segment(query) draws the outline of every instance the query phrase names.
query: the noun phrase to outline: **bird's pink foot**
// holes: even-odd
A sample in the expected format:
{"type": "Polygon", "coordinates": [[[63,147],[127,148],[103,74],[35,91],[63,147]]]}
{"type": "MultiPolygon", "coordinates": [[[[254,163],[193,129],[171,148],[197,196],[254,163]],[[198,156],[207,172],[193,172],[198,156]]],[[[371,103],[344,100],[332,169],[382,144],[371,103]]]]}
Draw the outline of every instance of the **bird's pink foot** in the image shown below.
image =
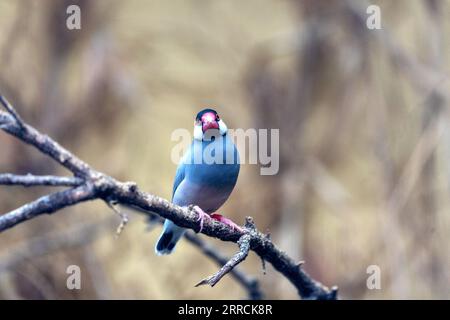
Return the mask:
{"type": "Polygon", "coordinates": [[[197,212],[198,216],[197,222],[198,221],[200,221],[200,228],[198,232],[201,232],[203,228],[203,223],[205,218],[210,218],[209,214],[208,214],[202,210],[199,206],[194,206],[193,209],[197,212]]]}
{"type": "Polygon", "coordinates": [[[243,229],[238,225],[230,219],[227,218],[219,214],[215,213],[214,213],[210,215],[210,217],[216,220],[229,226],[234,230],[239,230],[237,231],[243,232],[243,229]]]}

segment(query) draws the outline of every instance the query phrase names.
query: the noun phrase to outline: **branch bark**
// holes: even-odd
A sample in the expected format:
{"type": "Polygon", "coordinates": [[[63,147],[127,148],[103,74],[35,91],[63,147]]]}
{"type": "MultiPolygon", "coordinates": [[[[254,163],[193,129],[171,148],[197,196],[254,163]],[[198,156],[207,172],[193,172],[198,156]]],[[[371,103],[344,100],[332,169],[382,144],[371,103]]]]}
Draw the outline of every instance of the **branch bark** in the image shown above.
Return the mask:
{"type": "MultiPolygon", "coordinates": [[[[160,197],[141,191],[134,182],[121,182],[94,169],[61,146],[49,137],[41,133],[23,121],[13,107],[3,97],[0,101],[8,112],[0,111],[0,129],[33,146],[72,172],[75,177],[83,180],[83,184],[73,188],[49,194],[8,213],[0,216],[0,232],[13,227],[18,224],[43,214],[49,214],[84,201],[99,199],[109,204],[113,202],[128,206],[136,207],[151,214],[155,213],[164,218],[169,219],[179,226],[191,229],[198,232],[200,228],[198,221],[197,213],[190,207],[180,207],[160,197]]],[[[300,296],[305,299],[337,299],[337,287],[330,289],[313,279],[303,270],[301,266],[273,244],[271,239],[253,227],[247,227],[241,230],[234,229],[213,219],[206,219],[200,233],[226,241],[240,243],[240,252],[231,259],[208,283],[214,285],[237,265],[244,260],[250,250],[254,251],[265,261],[270,263],[296,287],[300,296]]]]}
{"type": "Polygon", "coordinates": [[[91,200],[95,198],[95,190],[91,184],[86,184],[79,187],[54,193],[44,196],[22,206],[10,212],[0,216],[0,232],[13,227],[18,224],[45,213],[50,214],[66,207],[74,205],[80,202],[91,200]]]}
{"type": "Polygon", "coordinates": [[[29,174],[27,175],[18,175],[6,173],[7,174],[0,174],[0,185],[19,185],[27,187],[34,186],[60,186],[75,187],[80,185],[84,182],[82,179],[75,177],[71,177],[45,176],[38,176],[29,174]]]}

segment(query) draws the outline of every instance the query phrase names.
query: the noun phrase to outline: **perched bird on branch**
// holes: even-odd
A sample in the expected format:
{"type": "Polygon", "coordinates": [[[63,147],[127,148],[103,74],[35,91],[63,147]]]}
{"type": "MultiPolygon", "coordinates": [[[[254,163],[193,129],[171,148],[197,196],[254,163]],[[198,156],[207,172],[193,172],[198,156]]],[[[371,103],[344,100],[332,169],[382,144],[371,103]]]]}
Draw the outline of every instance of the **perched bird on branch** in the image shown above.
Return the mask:
{"type": "MultiPolygon", "coordinates": [[[[225,123],[213,109],[204,109],[197,114],[194,125],[194,140],[180,162],[177,169],[173,186],[172,202],[180,206],[194,205],[195,210],[199,216],[200,232],[202,228],[204,219],[213,218],[234,228],[241,229],[235,223],[215,212],[227,201],[237,181],[240,167],[239,155],[236,147],[228,134],[228,130],[225,123]]],[[[155,250],[158,255],[171,254],[177,242],[186,230],[176,225],[171,220],[165,220],[163,231],[156,245],[155,250]]]]}

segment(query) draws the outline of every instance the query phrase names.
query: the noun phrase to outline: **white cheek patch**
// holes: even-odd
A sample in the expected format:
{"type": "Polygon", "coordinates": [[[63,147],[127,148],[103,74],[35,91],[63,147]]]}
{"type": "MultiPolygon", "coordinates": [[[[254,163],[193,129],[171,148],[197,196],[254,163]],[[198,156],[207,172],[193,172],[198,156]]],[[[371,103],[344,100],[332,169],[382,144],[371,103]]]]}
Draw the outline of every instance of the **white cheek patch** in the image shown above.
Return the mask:
{"type": "Polygon", "coordinates": [[[221,135],[225,135],[226,134],[228,129],[227,130],[227,125],[225,123],[221,118],[218,122],[219,126],[219,130],[221,135]]]}
{"type": "Polygon", "coordinates": [[[201,141],[202,141],[203,137],[203,133],[202,126],[200,125],[195,125],[194,128],[194,139],[201,141]]]}

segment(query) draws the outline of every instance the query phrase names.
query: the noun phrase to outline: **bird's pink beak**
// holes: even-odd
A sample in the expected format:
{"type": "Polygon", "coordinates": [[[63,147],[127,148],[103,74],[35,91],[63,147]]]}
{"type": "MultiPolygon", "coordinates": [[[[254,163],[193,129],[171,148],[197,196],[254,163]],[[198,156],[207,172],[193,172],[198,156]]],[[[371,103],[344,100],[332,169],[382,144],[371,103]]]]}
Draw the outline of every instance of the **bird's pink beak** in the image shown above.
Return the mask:
{"type": "Polygon", "coordinates": [[[202,128],[203,132],[205,132],[210,129],[219,129],[219,124],[214,120],[215,121],[203,123],[202,128]]]}
{"type": "Polygon", "coordinates": [[[205,132],[210,129],[219,129],[219,125],[214,114],[209,112],[202,116],[202,128],[203,132],[205,132]]]}

